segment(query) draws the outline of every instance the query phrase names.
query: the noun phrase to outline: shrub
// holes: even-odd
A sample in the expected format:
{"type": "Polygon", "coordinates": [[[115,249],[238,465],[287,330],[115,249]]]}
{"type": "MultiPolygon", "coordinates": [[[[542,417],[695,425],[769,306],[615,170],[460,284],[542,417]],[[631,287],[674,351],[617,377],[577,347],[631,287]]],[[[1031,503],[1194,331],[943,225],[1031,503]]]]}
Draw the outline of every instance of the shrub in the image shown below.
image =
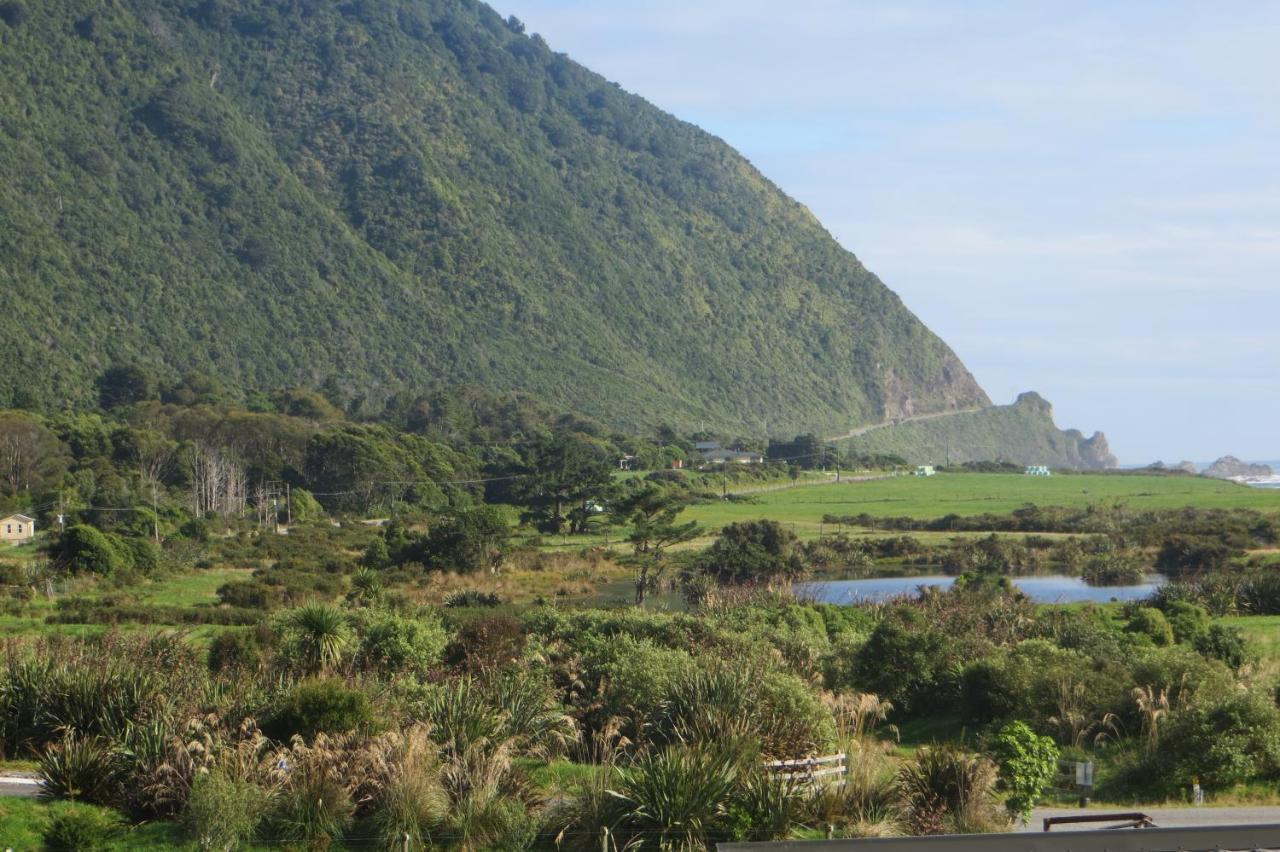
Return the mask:
{"type": "Polygon", "coordinates": [[[55,558],[63,563],[71,573],[92,573],[108,575],[128,567],[128,560],[107,534],[87,525],[74,525],[65,530],[55,544],[53,551],[55,558]]]}
{"type": "Polygon", "coordinates": [[[285,595],[285,590],[282,586],[269,585],[259,580],[239,580],[223,584],[216,591],[219,603],[224,606],[246,608],[269,609],[281,604],[285,595]]]}
{"type": "Polygon", "coordinates": [[[53,852],[91,852],[105,848],[107,844],[124,833],[126,827],[122,816],[115,811],[99,808],[63,805],[52,809],[47,823],[42,833],[44,848],[53,852]]]}
{"type": "Polygon", "coordinates": [[[1126,632],[1149,639],[1157,647],[1165,647],[1174,644],[1174,635],[1172,627],[1162,612],[1152,607],[1139,607],[1133,612],[1125,628],[1126,632]]]}
{"type": "Polygon", "coordinates": [[[505,615],[487,615],[467,622],[458,630],[446,649],[445,659],[450,665],[463,670],[474,672],[495,670],[519,660],[523,654],[526,640],[523,627],[515,618],[505,615]]]}
{"type": "Polygon", "coordinates": [[[264,725],[264,732],[278,740],[286,740],[295,735],[309,739],[320,733],[334,733],[370,729],[374,724],[374,717],[368,699],[362,689],[350,687],[338,679],[317,679],[299,682],[286,695],[264,725]]]}
{"type": "Polygon", "coordinates": [[[1253,656],[1241,631],[1237,628],[1229,627],[1219,623],[1214,623],[1205,631],[1196,636],[1193,643],[1194,650],[1207,657],[1219,660],[1235,670],[1251,660],[1253,656]]]}
{"type": "Polygon", "coordinates": [[[497,506],[481,505],[436,520],[422,537],[411,540],[394,554],[393,561],[397,563],[420,562],[429,569],[470,573],[482,570],[496,570],[509,550],[510,524],[497,506]]]}
{"type": "Polygon", "coordinates": [[[934,687],[942,670],[946,640],[915,609],[898,607],[890,611],[872,633],[860,651],[855,669],[860,687],[883,697],[904,712],[912,712],[934,687]]]}
{"type": "Polygon", "coordinates": [[[586,660],[588,682],[600,685],[598,698],[590,693],[598,690],[589,688],[586,692],[592,703],[585,722],[590,730],[601,730],[611,719],[621,719],[631,724],[626,733],[633,738],[641,736],[643,720],[649,717],[669,693],[678,678],[691,676],[696,664],[687,652],[659,647],[649,640],[638,641],[628,636],[618,636],[612,638],[586,660]]]}
{"type": "Polygon", "coordinates": [[[1086,583],[1095,586],[1109,586],[1134,585],[1142,582],[1145,575],[1144,567],[1131,555],[1121,552],[1114,551],[1090,557],[1081,570],[1082,577],[1086,583]]]}
{"type": "Polygon", "coordinates": [[[1172,714],[1160,734],[1158,755],[1163,777],[1182,779],[1198,776],[1207,786],[1221,788],[1255,780],[1273,780],[1280,776],[1280,712],[1273,703],[1255,694],[1231,695],[1215,703],[1198,703],[1172,714]]]}
{"type": "Polygon", "coordinates": [[[1157,555],[1156,566],[1161,573],[1176,578],[1218,570],[1226,566],[1229,560],[1240,551],[1216,538],[1182,535],[1171,535],[1165,539],[1157,555]]]}
{"type": "Polygon", "coordinates": [[[1208,631],[1210,625],[1209,616],[1204,607],[1187,601],[1172,601],[1162,609],[1172,629],[1174,638],[1177,643],[1195,644],[1196,640],[1208,631]]]}
{"type": "Polygon", "coordinates": [[[211,537],[211,525],[205,518],[193,518],[180,526],[177,532],[177,537],[198,543],[207,543],[211,537]]]}
{"type": "Polygon", "coordinates": [[[1059,751],[1051,738],[1037,735],[1023,722],[1013,722],[1001,729],[989,742],[989,750],[997,762],[1000,787],[1007,791],[1006,806],[1011,814],[1020,818],[1024,824],[1028,822],[1032,810],[1044,789],[1052,780],[1056,772],[1059,751]]]}
{"type": "Polygon", "coordinates": [[[325,517],[324,509],[311,493],[303,489],[294,488],[290,494],[290,510],[294,523],[304,523],[316,521],[325,517]]]}
{"type": "Polygon", "coordinates": [[[724,528],[714,543],[697,560],[694,570],[712,575],[721,584],[771,584],[778,581],[793,579],[802,573],[803,567],[794,549],[796,536],[775,520],[758,520],[733,523],[724,528]]]}
{"type": "Polygon", "coordinates": [[[17,27],[26,19],[27,13],[26,7],[18,0],[6,0],[6,2],[0,3],[0,19],[11,27],[17,27]]]}
{"type": "Polygon", "coordinates": [[[427,611],[412,619],[382,610],[364,612],[356,616],[356,629],[360,635],[356,652],[356,663],[367,671],[374,671],[388,677],[401,673],[413,673],[421,676],[439,665],[447,638],[439,620],[427,611]]]}
{"type": "Polygon", "coordinates": [[[118,546],[127,553],[127,559],[131,564],[132,568],[146,575],[154,574],[161,567],[161,556],[159,548],[148,538],[138,537],[129,537],[118,540],[118,546]]]}
{"type": "Polygon", "coordinates": [[[182,815],[182,824],[200,850],[230,850],[238,847],[252,837],[264,813],[265,792],[252,782],[232,778],[227,772],[215,770],[197,776],[192,786],[185,810],[182,815]]]}
{"type": "Polygon", "coordinates": [[[260,667],[262,659],[262,650],[257,635],[244,629],[220,632],[211,642],[207,657],[208,669],[214,673],[230,671],[245,672],[255,671],[260,667]]]}
{"type": "Polygon", "coordinates": [[[371,540],[360,558],[360,565],[371,570],[381,570],[390,566],[391,560],[386,540],[381,534],[371,540]]]}

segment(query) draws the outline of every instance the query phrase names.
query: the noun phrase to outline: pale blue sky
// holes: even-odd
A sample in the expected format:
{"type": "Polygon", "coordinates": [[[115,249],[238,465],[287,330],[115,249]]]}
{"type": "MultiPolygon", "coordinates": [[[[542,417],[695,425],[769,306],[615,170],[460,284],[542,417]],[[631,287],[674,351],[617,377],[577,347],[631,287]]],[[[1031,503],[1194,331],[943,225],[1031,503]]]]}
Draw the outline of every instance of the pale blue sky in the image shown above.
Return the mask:
{"type": "Polygon", "coordinates": [[[516,15],[560,50],[655,104],[722,137],[816,215],[958,352],[996,402],[1008,402],[1019,390],[1036,389],[1054,403],[1059,426],[1104,430],[1123,463],[1210,459],[1227,452],[1253,459],[1280,457],[1280,170],[1280,3],[848,2],[841,0],[497,0],[499,12],[516,15]]]}

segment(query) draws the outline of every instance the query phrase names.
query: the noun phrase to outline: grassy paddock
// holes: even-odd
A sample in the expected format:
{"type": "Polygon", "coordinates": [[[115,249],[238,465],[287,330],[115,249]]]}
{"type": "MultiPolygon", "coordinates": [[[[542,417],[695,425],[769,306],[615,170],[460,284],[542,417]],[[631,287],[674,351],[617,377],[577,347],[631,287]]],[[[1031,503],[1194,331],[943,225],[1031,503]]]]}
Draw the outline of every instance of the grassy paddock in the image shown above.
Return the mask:
{"type": "Polygon", "coordinates": [[[716,503],[692,507],[681,516],[717,528],[736,521],[769,518],[790,525],[802,537],[818,535],[824,515],[856,515],[864,513],[879,517],[908,516],[927,520],[944,516],[1010,512],[1026,505],[1082,507],[1119,503],[1134,509],[1217,508],[1247,508],[1280,512],[1280,493],[1252,488],[1225,481],[1186,477],[1161,477],[1102,474],[1059,475],[1043,478],[1009,474],[940,474],[931,478],[907,476],[791,489],[760,494],[753,503],[716,503]]]}

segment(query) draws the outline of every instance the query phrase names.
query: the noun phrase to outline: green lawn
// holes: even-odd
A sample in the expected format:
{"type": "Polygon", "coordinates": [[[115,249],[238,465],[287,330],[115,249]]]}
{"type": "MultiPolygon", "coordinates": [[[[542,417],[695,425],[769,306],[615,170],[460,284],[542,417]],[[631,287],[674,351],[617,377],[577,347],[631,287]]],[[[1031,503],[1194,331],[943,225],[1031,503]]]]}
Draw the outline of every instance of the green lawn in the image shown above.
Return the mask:
{"type": "MultiPolygon", "coordinates": [[[[40,850],[43,846],[41,838],[51,807],[91,807],[86,805],[48,804],[38,800],[14,798],[0,798],[0,846],[15,850],[40,850]]],[[[128,850],[168,850],[193,847],[186,841],[178,825],[171,822],[157,822],[130,828],[103,848],[112,852],[128,850]]]]}
{"type": "Polygon", "coordinates": [[[1249,616],[1233,616],[1220,619],[1224,624],[1240,629],[1248,640],[1250,647],[1254,649],[1265,659],[1280,659],[1280,615],[1251,615],[1249,616]]]}
{"type": "Polygon", "coordinates": [[[1280,513],[1280,492],[1251,488],[1226,481],[1197,478],[1093,474],[1063,475],[1041,478],[1010,474],[940,474],[933,477],[901,477],[796,488],[762,494],[752,503],[719,502],[690,508],[681,516],[717,528],[736,521],[770,518],[789,525],[802,537],[817,535],[824,515],[908,516],[927,519],[957,514],[1007,513],[1026,505],[1083,507],[1093,504],[1123,504],[1136,509],[1203,508],[1252,508],[1280,513]]]}

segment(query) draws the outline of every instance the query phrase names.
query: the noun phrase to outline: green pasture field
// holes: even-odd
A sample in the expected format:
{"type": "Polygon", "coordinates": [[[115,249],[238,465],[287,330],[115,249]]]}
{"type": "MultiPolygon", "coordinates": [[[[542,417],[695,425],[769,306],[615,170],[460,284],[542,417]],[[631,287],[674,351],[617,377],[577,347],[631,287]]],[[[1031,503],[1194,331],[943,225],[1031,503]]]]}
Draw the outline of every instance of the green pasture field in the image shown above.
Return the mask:
{"type": "MultiPolygon", "coordinates": [[[[64,593],[95,599],[117,596],[141,605],[188,607],[200,605],[216,605],[216,588],[230,581],[248,578],[252,573],[250,569],[230,568],[197,569],[166,575],[122,588],[115,588],[108,582],[86,583],[83,589],[69,588],[64,593]]],[[[43,598],[36,598],[17,609],[0,615],[0,636],[47,634],[53,633],[81,636],[98,635],[111,628],[105,625],[47,624],[44,618],[55,611],[55,602],[43,598]]],[[[174,629],[181,629],[197,642],[206,641],[227,628],[214,625],[170,625],[174,629]]],[[[120,630],[165,629],[166,624],[142,625],[125,624],[115,628],[120,630]]]]}
{"type": "Polygon", "coordinates": [[[1226,617],[1220,620],[1226,625],[1238,628],[1242,631],[1250,646],[1265,660],[1280,660],[1280,615],[1243,615],[1226,617]]]}
{"type": "Polygon", "coordinates": [[[1121,504],[1133,509],[1216,508],[1248,508],[1280,513],[1280,492],[1251,488],[1226,481],[1188,477],[1163,477],[1110,474],[1082,474],[1032,477],[1015,474],[939,474],[932,477],[905,476],[786,489],[761,494],[751,503],[720,502],[692,507],[680,516],[716,529],[732,522],[768,518],[790,525],[801,538],[819,534],[824,515],[851,516],[864,513],[880,517],[907,516],[932,520],[948,515],[1004,514],[1028,505],[1080,507],[1121,504]]]}

